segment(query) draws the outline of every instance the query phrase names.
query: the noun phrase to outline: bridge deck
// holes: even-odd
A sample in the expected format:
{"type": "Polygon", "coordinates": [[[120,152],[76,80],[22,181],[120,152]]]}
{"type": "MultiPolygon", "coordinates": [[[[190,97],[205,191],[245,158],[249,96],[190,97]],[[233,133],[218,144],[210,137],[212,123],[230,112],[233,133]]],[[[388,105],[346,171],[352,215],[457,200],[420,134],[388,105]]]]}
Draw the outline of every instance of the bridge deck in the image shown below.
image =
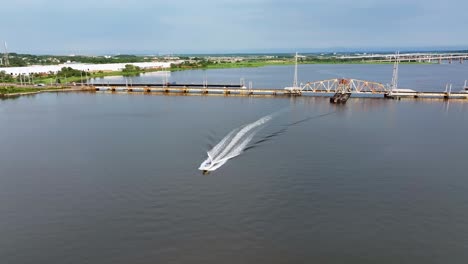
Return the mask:
{"type": "MultiPolygon", "coordinates": [[[[130,87],[122,86],[118,87],[108,86],[101,86],[91,88],[97,91],[124,92],[136,92],[159,93],[197,94],[207,95],[211,94],[238,95],[246,96],[253,95],[289,96],[299,96],[303,95],[308,96],[331,96],[336,93],[336,91],[322,90],[291,91],[282,89],[250,89],[228,88],[217,88],[195,87],[162,87],[134,86],[130,87]]],[[[456,92],[448,94],[444,92],[411,92],[394,94],[392,95],[384,91],[360,91],[362,92],[353,91],[351,93],[352,97],[377,98],[428,98],[455,99],[468,99],[468,93],[456,92]]]]}

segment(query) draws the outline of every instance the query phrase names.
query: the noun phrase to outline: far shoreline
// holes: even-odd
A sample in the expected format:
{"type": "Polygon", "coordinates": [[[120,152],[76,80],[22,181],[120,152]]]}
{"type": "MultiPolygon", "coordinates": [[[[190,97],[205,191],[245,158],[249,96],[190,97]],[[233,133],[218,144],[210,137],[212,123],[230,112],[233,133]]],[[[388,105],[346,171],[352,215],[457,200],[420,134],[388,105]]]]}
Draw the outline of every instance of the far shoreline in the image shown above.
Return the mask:
{"type": "MultiPolygon", "coordinates": [[[[294,65],[294,61],[284,60],[286,61],[248,61],[212,63],[205,65],[182,65],[174,64],[169,68],[145,68],[128,71],[120,70],[122,71],[89,72],[87,80],[84,75],[80,76],[59,77],[56,75],[51,74],[43,77],[35,77],[28,85],[35,85],[42,84],[45,85],[60,85],[64,81],[66,82],[62,85],[72,85],[75,83],[85,83],[92,79],[108,77],[114,76],[129,77],[152,72],[172,72],[194,70],[205,70],[228,69],[253,68],[258,68],[272,66],[289,66],[294,65]]],[[[298,65],[390,65],[394,62],[380,62],[358,61],[299,61],[298,65]]],[[[437,63],[419,62],[400,62],[401,64],[416,65],[434,65],[437,63]]],[[[20,83],[16,80],[15,82],[1,82],[0,85],[17,85],[20,83]]],[[[0,67],[0,72],[3,70],[0,67]]]]}

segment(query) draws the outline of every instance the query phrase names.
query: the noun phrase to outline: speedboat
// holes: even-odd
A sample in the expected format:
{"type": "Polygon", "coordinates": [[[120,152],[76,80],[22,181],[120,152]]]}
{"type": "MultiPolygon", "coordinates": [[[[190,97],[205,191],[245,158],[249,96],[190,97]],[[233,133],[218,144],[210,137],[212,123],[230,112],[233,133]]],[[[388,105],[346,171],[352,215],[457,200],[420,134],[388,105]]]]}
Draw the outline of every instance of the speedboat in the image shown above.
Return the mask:
{"type": "Polygon", "coordinates": [[[209,153],[206,154],[208,154],[208,158],[203,162],[202,163],[199,168],[203,173],[203,174],[207,174],[211,171],[213,171],[217,169],[226,163],[229,158],[219,159],[221,160],[213,160],[213,159],[209,153]]]}

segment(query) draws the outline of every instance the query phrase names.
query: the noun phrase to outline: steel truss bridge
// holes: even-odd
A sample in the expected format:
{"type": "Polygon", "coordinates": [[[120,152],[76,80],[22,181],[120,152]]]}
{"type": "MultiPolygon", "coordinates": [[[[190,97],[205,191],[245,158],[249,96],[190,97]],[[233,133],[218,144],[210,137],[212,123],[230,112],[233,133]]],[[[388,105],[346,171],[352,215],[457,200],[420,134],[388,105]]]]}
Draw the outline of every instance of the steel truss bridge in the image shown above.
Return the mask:
{"type": "Polygon", "coordinates": [[[295,91],[300,93],[304,92],[323,93],[357,93],[380,94],[387,94],[390,90],[388,87],[381,83],[370,81],[354,79],[329,79],[327,80],[317,81],[313,82],[309,82],[299,87],[295,91]]]}

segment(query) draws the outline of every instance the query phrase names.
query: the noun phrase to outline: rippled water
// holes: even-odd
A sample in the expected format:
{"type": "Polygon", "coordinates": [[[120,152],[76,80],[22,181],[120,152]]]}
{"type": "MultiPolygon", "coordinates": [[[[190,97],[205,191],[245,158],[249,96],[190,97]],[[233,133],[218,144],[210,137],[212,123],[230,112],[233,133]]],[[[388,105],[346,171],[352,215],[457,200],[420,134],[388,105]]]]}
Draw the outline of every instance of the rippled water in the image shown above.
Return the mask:
{"type": "MultiPolygon", "coordinates": [[[[0,101],[0,258],[2,263],[328,263],[466,263],[468,259],[468,194],[467,159],[468,103],[460,101],[416,100],[352,99],[344,106],[331,105],[326,98],[254,98],[250,97],[129,95],[125,93],[53,93],[0,101]],[[286,132],[248,150],[209,175],[203,175],[196,169],[206,157],[207,151],[233,129],[281,109],[286,109],[255,136],[258,140],[300,120],[310,120],[287,128],[286,132]]],[[[276,66],[251,70],[271,72],[255,79],[265,85],[274,84],[276,66]]],[[[208,71],[209,76],[235,75],[248,69],[208,71]]],[[[173,73],[171,78],[194,74],[203,74],[197,71],[173,73]]],[[[382,72],[391,74],[391,66],[380,65],[382,72]]],[[[454,69],[466,67],[458,64],[454,69]]]]}

